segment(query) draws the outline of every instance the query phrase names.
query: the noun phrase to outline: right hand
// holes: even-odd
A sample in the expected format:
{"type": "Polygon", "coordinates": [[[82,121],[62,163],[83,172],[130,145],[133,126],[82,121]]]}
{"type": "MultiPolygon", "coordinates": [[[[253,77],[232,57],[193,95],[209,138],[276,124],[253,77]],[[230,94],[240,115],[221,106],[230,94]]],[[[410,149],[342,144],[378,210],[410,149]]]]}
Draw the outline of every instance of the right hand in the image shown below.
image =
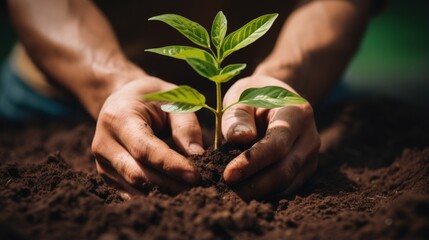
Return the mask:
{"type": "Polygon", "coordinates": [[[171,136],[177,146],[186,154],[201,154],[204,150],[202,146],[202,133],[196,115],[192,113],[180,113],[176,114],[163,112],[159,107],[160,102],[143,101],[142,96],[148,93],[168,90],[176,86],[154,77],[147,76],[142,79],[135,80],[126,84],[111,94],[105,102],[99,114],[95,134],[92,145],[92,150],[95,156],[97,171],[107,182],[130,194],[136,194],[154,185],[159,186],[161,190],[172,193],[178,193],[199,182],[200,176],[196,169],[184,156],[173,150],[163,141],[156,136],[171,132],[171,136]]]}

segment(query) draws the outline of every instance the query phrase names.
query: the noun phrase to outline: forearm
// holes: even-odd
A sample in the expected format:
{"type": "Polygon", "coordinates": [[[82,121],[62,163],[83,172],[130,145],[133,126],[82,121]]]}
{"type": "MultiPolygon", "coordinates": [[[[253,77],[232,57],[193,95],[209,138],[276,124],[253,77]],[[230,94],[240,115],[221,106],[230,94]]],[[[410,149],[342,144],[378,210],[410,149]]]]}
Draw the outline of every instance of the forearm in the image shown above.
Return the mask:
{"type": "Polygon", "coordinates": [[[10,13],[20,39],[34,62],[47,76],[72,93],[84,106],[95,119],[104,101],[115,89],[129,81],[146,74],[128,61],[122,52],[111,28],[106,20],[90,0],[9,0],[10,13]]]}
{"type": "Polygon", "coordinates": [[[358,46],[370,16],[370,1],[319,1],[315,0],[301,6],[290,16],[284,25],[273,51],[255,70],[255,74],[262,74],[271,76],[282,80],[289,84],[314,105],[320,102],[334,84],[338,81],[358,46]]]}

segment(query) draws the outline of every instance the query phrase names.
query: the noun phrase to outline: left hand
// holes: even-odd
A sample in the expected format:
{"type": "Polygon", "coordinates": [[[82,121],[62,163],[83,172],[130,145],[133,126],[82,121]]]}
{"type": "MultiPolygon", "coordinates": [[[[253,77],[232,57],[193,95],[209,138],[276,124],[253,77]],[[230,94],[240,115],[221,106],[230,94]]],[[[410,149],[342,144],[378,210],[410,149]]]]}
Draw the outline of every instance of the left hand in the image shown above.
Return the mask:
{"type": "MultiPolygon", "coordinates": [[[[224,113],[222,131],[227,141],[244,145],[257,141],[258,129],[266,135],[244,152],[231,161],[226,167],[224,174],[225,181],[236,189],[237,193],[244,198],[253,199],[285,191],[292,191],[302,185],[305,181],[317,168],[317,156],[320,144],[320,138],[316,127],[311,104],[292,104],[286,107],[270,109],[256,108],[241,104],[234,105],[224,113]]],[[[224,106],[228,106],[238,100],[241,93],[247,88],[269,86],[280,86],[289,90],[294,91],[290,86],[283,82],[274,78],[262,75],[255,75],[242,79],[233,84],[224,97],[224,106]]]]}

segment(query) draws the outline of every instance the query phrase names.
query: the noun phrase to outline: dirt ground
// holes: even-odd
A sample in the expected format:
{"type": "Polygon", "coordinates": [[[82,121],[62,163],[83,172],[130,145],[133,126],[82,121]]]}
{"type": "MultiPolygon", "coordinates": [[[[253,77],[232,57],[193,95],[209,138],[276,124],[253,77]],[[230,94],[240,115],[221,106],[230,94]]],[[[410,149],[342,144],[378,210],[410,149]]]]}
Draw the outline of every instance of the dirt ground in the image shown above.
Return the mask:
{"type": "MultiPolygon", "coordinates": [[[[175,196],[166,195],[155,189],[144,195],[124,201],[115,189],[108,186],[96,174],[90,145],[94,131],[94,122],[72,123],[46,123],[14,129],[3,124],[1,128],[0,145],[0,239],[232,239],[429,239],[429,115],[419,109],[389,101],[377,99],[367,99],[338,106],[318,115],[319,128],[332,142],[320,156],[320,164],[316,174],[295,194],[275,199],[245,202],[224,185],[207,182],[175,196]]],[[[211,154],[223,160],[223,154],[215,152],[211,154]]]]}

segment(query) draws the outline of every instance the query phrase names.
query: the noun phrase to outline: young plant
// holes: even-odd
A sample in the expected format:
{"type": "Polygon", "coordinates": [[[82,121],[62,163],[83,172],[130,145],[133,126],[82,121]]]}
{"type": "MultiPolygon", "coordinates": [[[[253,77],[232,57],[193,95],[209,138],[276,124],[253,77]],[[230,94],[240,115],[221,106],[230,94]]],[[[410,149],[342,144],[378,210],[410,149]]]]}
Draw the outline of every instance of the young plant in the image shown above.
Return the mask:
{"type": "Polygon", "coordinates": [[[165,102],[161,107],[162,110],[168,112],[194,112],[204,108],[208,109],[215,114],[215,131],[214,150],[220,146],[222,140],[221,121],[223,113],[235,104],[244,104],[255,107],[264,108],[272,108],[281,107],[291,104],[298,104],[307,102],[305,99],[294,93],[278,86],[268,86],[260,88],[250,88],[245,90],[240,96],[238,101],[224,108],[222,106],[222,101],[221,84],[227,82],[240,73],[247,65],[242,63],[236,64],[231,64],[223,67],[222,63],[229,55],[238,50],[245,47],[254,42],[266,33],[272,25],[279,14],[267,14],[254,19],[235,31],[227,35],[227,19],[221,10],[215,17],[212,26],[210,36],[206,29],[199,24],[179,15],[173,14],[164,14],[150,18],[149,20],[157,20],[168,24],[201,48],[186,46],[175,45],[157,48],[146,49],[146,51],[184,60],[199,74],[215,83],[216,89],[216,107],[211,107],[206,104],[205,96],[200,93],[195,89],[189,86],[183,85],[169,91],[152,93],[144,96],[143,99],[161,101],[165,102]]]}

